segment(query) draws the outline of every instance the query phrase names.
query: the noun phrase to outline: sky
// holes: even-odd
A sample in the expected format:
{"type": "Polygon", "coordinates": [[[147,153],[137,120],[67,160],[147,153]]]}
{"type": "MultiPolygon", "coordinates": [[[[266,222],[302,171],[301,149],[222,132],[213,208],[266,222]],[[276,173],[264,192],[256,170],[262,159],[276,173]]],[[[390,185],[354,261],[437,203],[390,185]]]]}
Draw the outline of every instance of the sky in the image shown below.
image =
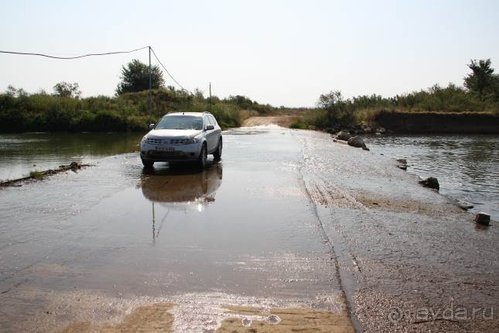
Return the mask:
{"type": "MultiPolygon", "coordinates": [[[[139,1],[125,0],[0,0],[0,50],[44,53],[59,56],[71,56],[89,53],[119,51],[151,46],[169,71],[181,85],[190,91],[202,90],[206,97],[210,81],[213,94],[222,98],[232,95],[243,95],[264,104],[292,107],[314,107],[321,95],[338,89],[347,99],[354,96],[377,94],[388,97],[428,88],[436,84],[444,86],[451,82],[461,87],[471,59],[491,59],[494,68],[499,68],[499,0],[379,0],[375,1],[305,0],[143,0],[139,1]]],[[[5,91],[9,85],[34,93],[42,89],[51,93],[55,84],[62,81],[78,83],[83,96],[113,95],[120,80],[122,66],[135,59],[148,63],[148,53],[146,49],[131,54],[68,60],[58,60],[36,57],[0,54],[0,91],[5,91]]],[[[176,85],[165,73],[166,85],[176,85]]]]}

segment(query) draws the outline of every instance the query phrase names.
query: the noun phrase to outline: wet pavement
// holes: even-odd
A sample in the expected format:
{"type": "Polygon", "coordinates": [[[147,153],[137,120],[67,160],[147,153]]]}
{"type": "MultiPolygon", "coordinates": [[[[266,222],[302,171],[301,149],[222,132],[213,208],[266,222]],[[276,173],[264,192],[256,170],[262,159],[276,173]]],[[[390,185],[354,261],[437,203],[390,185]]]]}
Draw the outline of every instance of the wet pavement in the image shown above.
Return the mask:
{"type": "Polygon", "coordinates": [[[416,177],[403,172],[390,159],[334,142],[326,134],[307,131],[297,131],[270,126],[237,129],[224,132],[224,154],[221,163],[210,163],[205,171],[156,163],[153,170],[143,170],[137,152],[98,159],[95,167],[53,176],[43,181],[0,190],[0,332],[33,331],[116,331],[131,330],[188,332],[221,331],[280,331],[320,329],[324,332],[434,331],[490,331],[499,327],[497,316],[499,293],[498,233],[496,221],[488,228],[477,228],[472,222],[473,216],[460,210],[439,194],[419,186],[416,177]],[[468,317],[459,317],[465,309],[468,317]]]}

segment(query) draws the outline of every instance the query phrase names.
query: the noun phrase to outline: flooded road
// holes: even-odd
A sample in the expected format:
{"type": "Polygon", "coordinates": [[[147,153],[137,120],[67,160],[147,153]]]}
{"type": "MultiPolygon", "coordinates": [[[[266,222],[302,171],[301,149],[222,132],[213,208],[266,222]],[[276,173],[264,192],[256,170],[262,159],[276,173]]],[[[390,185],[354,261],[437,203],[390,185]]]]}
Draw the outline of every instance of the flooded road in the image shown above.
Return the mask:
{"type": "Polygon", "coordinates": [[[328,332],[427,330],[438,331],[487,331],[498,326],[498,319],[489,312],[498,306],[499,293],[498,234],[496,223],[485,229],[477,229],[471,221],[473,216],[460,210],[439,194],[419,186],[416,178],[398,169],[390,159],[333,142],[327,134],[304,131],[295,131],[272,126],[236,129],[224,133],[224,155],[221,163],[213,163],[203,172],[156,163],[153,170],[143,171],[137,152],[95,159],[96,166],[81,171],[58,174],[43,181],[0,190],[0,331],[63,331],[67,332],[100,331],[247,332],[281,332],[294,330],[328,332]],[[480,307],[471,318],[446,317],[441,313],[452,305],[470,311],[480,307]],[[414,315],[420,309],[432,309],[433,318],[421,318],[414,315]]]}

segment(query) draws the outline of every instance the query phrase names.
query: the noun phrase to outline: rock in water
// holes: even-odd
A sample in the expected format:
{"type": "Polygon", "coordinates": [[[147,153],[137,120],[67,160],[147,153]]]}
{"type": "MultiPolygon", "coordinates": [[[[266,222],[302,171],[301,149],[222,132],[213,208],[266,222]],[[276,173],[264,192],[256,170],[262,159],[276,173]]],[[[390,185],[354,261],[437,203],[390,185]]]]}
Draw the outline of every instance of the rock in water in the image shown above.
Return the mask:
{"type": "Polygon", "coordinates": [[[487,213],[479,212],[475,217],[475,222],[482,225],[489,226],[490,222],[490,215],[486,214],[487,213]]]}
{"type": "Polygon", "coordinates": [[[398,163],[397,167],[403,170],[407,170],[407,160],[405,159],[398,159],[396,160],[398,163]]]}
{"type": "Polygon", "coordinates": [[[425,187],[431,188],[434,189],[439,190],[439,183],[437,178],[433,177],[429,177],[429,178],[419,181],[419,183],[425,187]]]}
{"type": "Polygon", "coordinates": [[[355,137],[351,137],[348,141],[348,145],[361,148],[365,150],[369,150],[363,140],[360,136],[353,136],[355,137]]]}
{"type": "Polygon", "coordinates": [[[81,165],[77,162],[71,162],[69,166],[70,169],[74,171],[74,170],[82,168],[81,167],[81,165]]]}
{"type": "Polygon", "coordinates": [[[347,141],[352,137],[349,131],[346,131],[342,130],[337,134],[336,138],[339,140],[347,141]]]}
{"type": "Polygon", "coordinates": [[[457,200],[457,204],[461,209],[466,210],[470,209],[474,207],[474,205],[468,202],[461,200],[457,200]]]}

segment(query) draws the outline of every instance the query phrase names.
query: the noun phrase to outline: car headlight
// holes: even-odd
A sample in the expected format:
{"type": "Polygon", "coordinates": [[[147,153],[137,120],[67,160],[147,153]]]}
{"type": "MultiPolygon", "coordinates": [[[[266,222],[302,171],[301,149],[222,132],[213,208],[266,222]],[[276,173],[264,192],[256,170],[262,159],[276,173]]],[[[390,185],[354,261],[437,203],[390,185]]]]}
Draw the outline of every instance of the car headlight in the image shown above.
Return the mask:
{"type": "Polygon", "coordinates": [[[188,139],[185,142],[185,144],[193,144],[198,143],[200,142],[200,138],[196,137],[188,139]]]}

